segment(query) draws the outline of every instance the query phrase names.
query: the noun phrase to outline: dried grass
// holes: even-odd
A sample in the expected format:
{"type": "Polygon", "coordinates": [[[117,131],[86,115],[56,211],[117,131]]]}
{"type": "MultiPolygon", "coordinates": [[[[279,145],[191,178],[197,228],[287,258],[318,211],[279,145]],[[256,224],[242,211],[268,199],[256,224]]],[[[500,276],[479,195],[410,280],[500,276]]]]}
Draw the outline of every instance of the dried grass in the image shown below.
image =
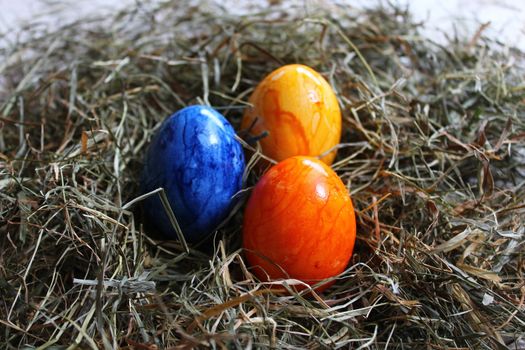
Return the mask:
{"type": "MultiPolygon", "coordinates": [[[[266,10],[253,8],[248,15],[232,15],[215,4],[171,1],[160,5],[143,4],[105,18],[87,18],[52,30],[42,26],[25,28],[20,38],[0,50],[0,348],[94,348],[167,349],[196,347],[231,348],[331,348],[524,349],[525,336],[525,222],[525,54],[483,36],[482,29],[473,37],[452,37],[445,46],[418,35],[419,25],[405,10],[393,7],[358,10],[342,4],[313,8],[278,2],[266,10]],[[253,278],[243,260],[240,244],[242,209],[238,207],[227,224],[217,232],[214,249],[186,253],[180,243],[160,240],[144,234],[139,206],[125,205],[137,197],[137,185],[145,148],[162,119],[185,105],[200,102],[218,107],[236,127],[253,86],[272,69],[291,61],[307,64],[322,72],[336,89],[344,114],[344,134],[334,168],[350,188],[358,216],[358,243],[351,263],[332,288],[321,295],[278,294],[253,278]]],[[[297,280],[275,282],[292,288],[297,280]]],[[[256,181],[257,174],[248,176],[248,187],[256,181]]]]}

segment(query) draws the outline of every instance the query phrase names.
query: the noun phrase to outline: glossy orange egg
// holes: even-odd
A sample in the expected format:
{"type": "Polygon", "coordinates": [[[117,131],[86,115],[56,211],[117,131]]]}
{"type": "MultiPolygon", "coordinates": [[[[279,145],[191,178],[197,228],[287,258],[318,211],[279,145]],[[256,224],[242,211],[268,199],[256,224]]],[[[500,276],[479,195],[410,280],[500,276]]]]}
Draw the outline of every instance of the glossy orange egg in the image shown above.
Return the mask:
{"type": "MultiPolygon", "coordinates": [[[[341,113],[336,96],[330,85],[318,72],[304,65],[293,64],[284,66],[270,73],[256,88],[249,100],[253,107],[248,108],[244,114],[241,127],[245,129],[251,128],[249,133],[253,136],[257,136],[267,131],[269,135],[260,140],[263,153],[274,160],[279,161],[295,155],[318,156],[329,150],[340,142],[342,118],[341,113]]],[[[335,149],[321,158],[328,165],[332,163],[336,154],[335,149]]]]}
{"type": "MultiPolygon", "coordinates": [[[[356,233],[356,226],[354,209],[347,189],[335,172],[324,163],[312,157],[296,156],[287,159],[270,168],[261,178],[254,188],[244,213],[243,232],[243,243],[248,261],[257,277],[262,280],[270,280],[284,278],[294,278],[311,285],[328,278],[335,276],[344,271],[352,255],[356,233]]],[[[321,291],[331,284],[324,284],[316,290],[321,291]]]]}

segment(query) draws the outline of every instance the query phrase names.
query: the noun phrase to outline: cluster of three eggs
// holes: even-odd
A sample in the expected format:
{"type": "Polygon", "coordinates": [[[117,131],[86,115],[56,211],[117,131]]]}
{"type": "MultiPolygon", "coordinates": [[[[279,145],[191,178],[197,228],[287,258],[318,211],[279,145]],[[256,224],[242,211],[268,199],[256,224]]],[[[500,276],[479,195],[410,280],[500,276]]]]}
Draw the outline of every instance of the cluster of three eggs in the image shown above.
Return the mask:
{"type": "MultiPolygon", "coordinates": [[[[353,206],[346,187],[329,166],[335,157],[334,147],[339,143],[341,132],[341,115],[335,94],[324,78],[312,69],[302,65],[288,65],[275,70],[258,85],[250,98],[251,107],[246,110],[241,127],[252,135],[269,134],[260,140],[263,154],[279,162],[261,177],[252,192],[245,209],[243,224],[243,243],[248,261],[260,279],[294,278],[310,284],[335,276],[344,270],[352,254],[355,238],[355,220],[353,206]]],[[[242,147],[235,137],[235,131],[225,118],[213,109],[203,106],[191,106],[183,109],[168,118],[161,126],[148,149],[142,180],[142,192],[149,192],[159,187],[163,187],[184,235],[189,242],[200,241],[216,228],[231,210],[234,195],[241,190],[245,163],[242,147]]],[[[166,236],[175,237],[175,232],[158,198],[150,197],[145,202],[145,214],[166,236]]]]}

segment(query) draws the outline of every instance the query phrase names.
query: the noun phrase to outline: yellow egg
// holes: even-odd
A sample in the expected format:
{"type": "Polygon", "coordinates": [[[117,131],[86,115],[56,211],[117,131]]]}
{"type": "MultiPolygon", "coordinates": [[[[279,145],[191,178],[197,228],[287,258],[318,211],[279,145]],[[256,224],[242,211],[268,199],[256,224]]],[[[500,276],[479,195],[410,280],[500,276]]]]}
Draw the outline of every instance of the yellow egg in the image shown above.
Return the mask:
{"type": "Polygon", "coordinates": [[[256,137],[266,131],[268,135],[260,140],[263,153],[276,161],[280,161],[290,157],[299,155],[316,157],[322,155],[321,160],[330,166],[336,156],[336,149],[325,155],[323,154],[340,142],[342,118],[337,99],[333,90],[328,82],[316,71],[304,65],[294,64],[284,66],[272,72],[260,82],[249,99],[250,104],[254,107],[248,108],[244,114],[241,127],[246,130],[251,127],[249,134],[256,137]]]}

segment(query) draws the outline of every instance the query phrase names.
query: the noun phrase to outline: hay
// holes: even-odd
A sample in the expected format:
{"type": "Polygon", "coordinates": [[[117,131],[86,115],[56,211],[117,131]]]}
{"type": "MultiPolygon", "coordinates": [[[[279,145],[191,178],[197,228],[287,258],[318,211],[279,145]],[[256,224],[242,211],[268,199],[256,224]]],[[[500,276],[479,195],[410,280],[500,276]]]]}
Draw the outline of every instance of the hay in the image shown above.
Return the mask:
{"type": "MultiPolygon", "coordinates": [[[[523,348],[525,336],[525,224],[525,55],[483,36],[482,28],[474,37],[451,37],[445,46],[418,35],[419,26],[405,9],[390,7],[360,10],[339,4],[315,8],[277,2],[267,10],[252,8],[247,15],[232,15],[217,5],[174,1],[159,5],[143,4],[105,18],[88,18],[53,29],[42,26],[25,27],[18,40],[0,48],[0,347],[161,349],[198,347],[231,348],[475,348],[523,348]],[[351,264],[333,287],[321,295],[277,294],[269,289],[269,284],[256,281],[243,261],[240,246],[242,208],[238,208],[216,235],[214,250],[206,253],[145,235],[138,205],[125,205],[138,196],[137,185],[145,148],[162,119],[185,105],[201,102],[218,107],[237,128],[250,91],[265,74],[284,63],[305,63],[322,72],[336,89],[344,114],[344,134],[334,168],[350,188],[358,216],[358,242],[351,264]]],[[[257,174],[251,174],[247,186],[255,184],[257,174]]],[[[276,282],[292,288],[294,280],[276,282]]]]}

